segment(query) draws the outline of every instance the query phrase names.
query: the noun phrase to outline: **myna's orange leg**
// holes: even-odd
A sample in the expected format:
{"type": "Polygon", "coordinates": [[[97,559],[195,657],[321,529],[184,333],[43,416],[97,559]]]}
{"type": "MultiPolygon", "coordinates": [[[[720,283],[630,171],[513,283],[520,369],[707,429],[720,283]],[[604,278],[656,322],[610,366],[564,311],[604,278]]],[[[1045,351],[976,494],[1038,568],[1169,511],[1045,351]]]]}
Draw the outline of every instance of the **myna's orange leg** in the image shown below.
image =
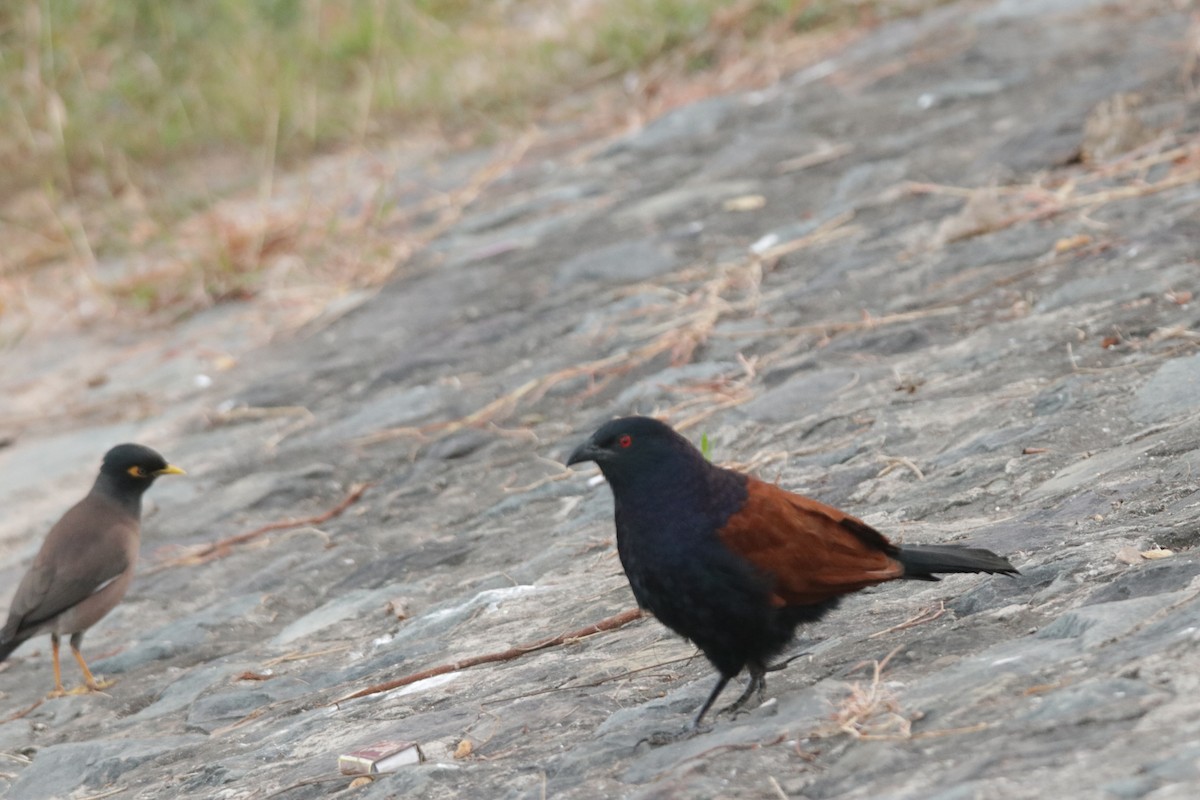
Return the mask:
{"type": "Polygon", "coordinates": [[[66,695],[61,678],[61,670],[59,657],[60,653],[60,639],[57,633],[51,633],[53,667],[55,682],[55,689],[47,696],[50,698],[60,697],[66,695]]]}
{"type": "Polygon", "coordinates": [[[80,694],[88,691],[97,692],[107,688],[113,685],[113,681],[97,681],[91,672],[81,652],[80,647],[82,640],[82,633],[76,633],[71,636],[70,643],[71,650],[83,673],[85,681],[84,686],[72,690],[71,694],[80,694]]]}

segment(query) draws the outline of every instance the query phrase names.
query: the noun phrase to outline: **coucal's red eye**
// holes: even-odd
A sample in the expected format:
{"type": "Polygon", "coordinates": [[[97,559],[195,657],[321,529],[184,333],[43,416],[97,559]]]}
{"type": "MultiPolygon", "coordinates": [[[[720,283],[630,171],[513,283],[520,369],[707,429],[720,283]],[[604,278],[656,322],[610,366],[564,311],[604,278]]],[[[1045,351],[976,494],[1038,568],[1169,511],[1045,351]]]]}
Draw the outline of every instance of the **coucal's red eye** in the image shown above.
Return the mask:
{"type": "Polygon", "coordinates": [[[621,435],[618,440],[618,443],[621,448],[627,448],[631,446],[633,440],[631,436],[626,434],[627,435],[621,435]]]}

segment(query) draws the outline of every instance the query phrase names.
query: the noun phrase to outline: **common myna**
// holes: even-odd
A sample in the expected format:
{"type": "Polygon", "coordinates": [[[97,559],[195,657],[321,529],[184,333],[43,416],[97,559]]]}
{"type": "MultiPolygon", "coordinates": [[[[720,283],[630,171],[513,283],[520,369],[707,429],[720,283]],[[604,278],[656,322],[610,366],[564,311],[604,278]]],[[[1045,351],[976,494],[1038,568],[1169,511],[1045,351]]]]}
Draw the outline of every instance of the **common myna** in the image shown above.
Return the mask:
{"type": "Polygon", "coordinates": [[[0,631],[0,662],[26,640],[45,631],[51,633],[55,687],[52,697],[64,695],[59,660],[60,636],[69,634],[72,651],[83,672],[85,684],[72,692],[98,691],[112,684],[97,682],[79,650],[83,634],[110,611],[125,595],[133,576],[140,543],[141,497],[158,476],[186,474],[152,449],[136,444],[120,444],[107,452],[92,490],[54,525],[13,597],[7,622],[0,631]]]}
{"type": "Polygon", "coordinates": [[[736,471],[714,466],[686,439],[664,423],[644,416],[607,422],[569,456],[568,465],[591,460],[599,466],[613,492],[618,553],[637,602],[668,627],[692,641],[720,673],[718,682],[692,722],[693,732],[729,680],[747,668],[750,684],[730,710],[737,710],[757,691],[761,698],[770,661],[788,645],[798,624],[817,620],[836,605],[841,596],[893,579],[939,580],[934,573],[979,572],[1009,574],[1018,572],[1007,560],[987,550],[952,545],[898,546],[862,521],[839,510],[736,471]]]}

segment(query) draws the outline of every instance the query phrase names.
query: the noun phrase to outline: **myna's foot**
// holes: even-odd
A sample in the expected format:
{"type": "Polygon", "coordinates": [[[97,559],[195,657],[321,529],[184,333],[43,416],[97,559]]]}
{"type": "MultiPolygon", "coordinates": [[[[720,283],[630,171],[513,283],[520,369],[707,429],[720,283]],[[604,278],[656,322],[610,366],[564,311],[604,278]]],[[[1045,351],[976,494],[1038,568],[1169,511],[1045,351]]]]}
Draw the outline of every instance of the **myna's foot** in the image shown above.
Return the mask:
{"type": "Polygon", "coordinates": [[[115,684],[115,680],[97,680],[93,679],[69,691],[68,694],[75,695],[79,695],[102,692],[115,684]]]}
{"type": "Polygon", "coordinates": [[[72,689],[67,690],[61,686],[57,687],[47,695],[47,699],[55,699],[67,696],[76,696],[94,693],[100,693],[116,684],[115,680],[97,680],[93,679],[72,689]]]}

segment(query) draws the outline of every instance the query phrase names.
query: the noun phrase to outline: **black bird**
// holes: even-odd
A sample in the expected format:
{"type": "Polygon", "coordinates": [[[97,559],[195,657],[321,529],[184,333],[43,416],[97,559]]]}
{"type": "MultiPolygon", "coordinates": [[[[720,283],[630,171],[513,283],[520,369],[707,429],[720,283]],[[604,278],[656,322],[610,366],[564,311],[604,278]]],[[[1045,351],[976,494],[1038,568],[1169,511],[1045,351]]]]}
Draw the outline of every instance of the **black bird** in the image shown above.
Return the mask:
{"type": "Polygon", "coordinates": [[[140,542],[141,497],[158,476],[186,474],[152,449],[136,444],[120,444],[107,452],[92,490],[52,527],[27,574],[23,577],[12,600],[7,621],[0,631],[0,662],[32,636],[47,632],[51,634],[55,688],[50,697],[64,695],[59,660],[60,636],[70,634],[70,648],[84,675],[84,686],[72,692],[98,691],[112,684],[96,681],[80,651],[83,634],[116,606],[125,594],[132,580],[140,542]]]}
{"type": "Polygon", "coordinates": [[[835,607],[841,595],[894,579],[938,580],[934,573],[976,572],[1018,574],[1009,561],[987,550],[950,545],[897,546],[867,524],[839,510],[733,470],[712,466],[690,442],[664,423],[647,417],[630,417],[607,422],[569,456],[567,465],[590,461],[598,464],[613,492],[618,553],[637,602],[668,627],[693,642],[720,673],[719,681],[691,724],[694,731],[729,680],[747,668],[751,679],[744,693],[728,710],[738,710],[756,690],[762,699],[769,662],[788,645],[798,624],[815,621],[835,607]]]}

